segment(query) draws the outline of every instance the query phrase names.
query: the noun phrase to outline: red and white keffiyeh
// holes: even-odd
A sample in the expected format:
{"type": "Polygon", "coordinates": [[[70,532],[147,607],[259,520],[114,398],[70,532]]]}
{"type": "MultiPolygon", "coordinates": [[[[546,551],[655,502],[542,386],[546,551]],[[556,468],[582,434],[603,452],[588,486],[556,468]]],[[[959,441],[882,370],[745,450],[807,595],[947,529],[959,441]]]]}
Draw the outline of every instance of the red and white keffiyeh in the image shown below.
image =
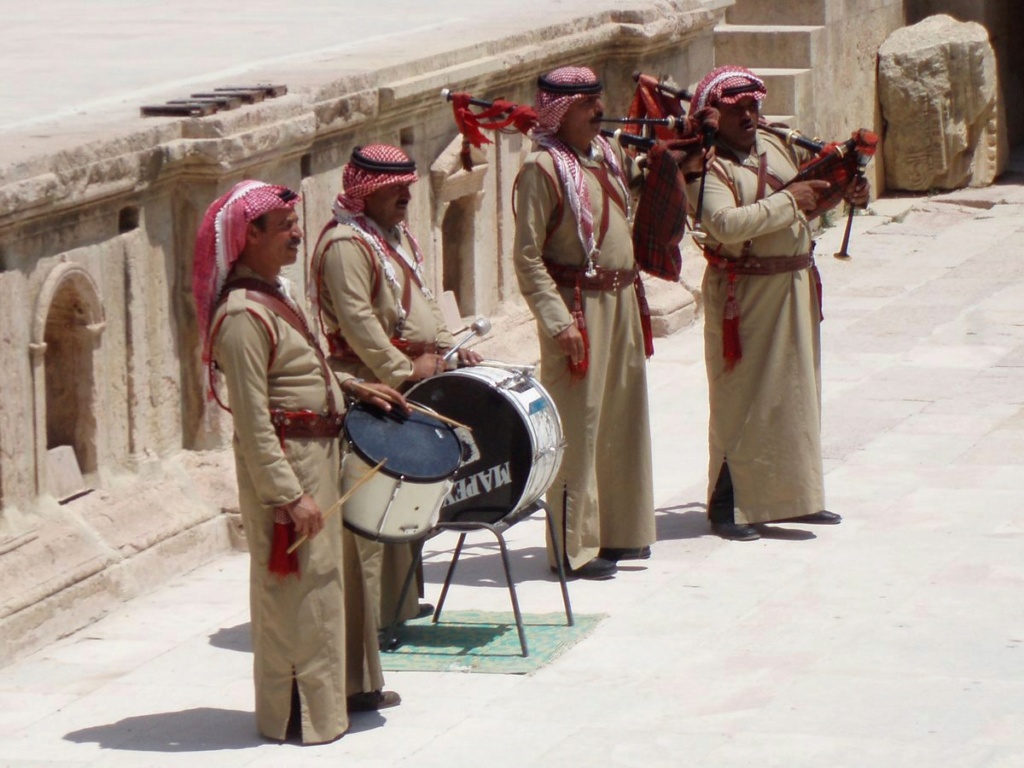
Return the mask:
{"type": "Polygon", "coordinates": [[[198,231],[194,253],[192,286],[200,334],[203,341],[203,361],[208,364],[210,360],[210,341],[208,334],[212,311],[231,269],[245,247],[248,223],[273,210],[293,209],[300,199],[299,195],[286,187],[253,180],[238,182],[232,189],[209,206],[198,231]]]}
{"type": "Polygon", "coordinates": [[[365,198],[379,189],[396,184],[412,184],[418,180],[415,164],[404,151],[394,146],[383,144],[375,144],[362,147],[356,147],[353,151],[351,158],[344,168],[342,180],[343,192],[337,199],[341,207],[353,214],[361,214],[365,206],[365,198]]]}
{"type": "MultiPolygon", "coordinates": [[[[375,144],[364,147],[356,147],[343,170],[343,191],[336,199],[332,207],[335,222],[352,227],[373,251],[387,283],[395,295],[398,315],[397,326],[400,332],[405,322],[405,312],[401,302],[402,289],[388,252],[395,251],[415,275],[421,291],[428,300],[433,299],[433,293],[427,288],[422,269],[424,257],[421,247],[404,220],[397,227],[406,237],[413,251],[411,260],[407,258],[399,245],[388,243],[379,226],[365,214],[365,198],[379,190],[395,184],[412,184],[418,180],[415,164],[404,151],[391,145],[375,144]]],[[[322,254],[321,245],[328,228],[321,235],[313,256],[312,273],[316,277],[307,282],[307,295],[317,314],[321,314],[319,277],[322,273],[322,254]]]]}
{"type": "MultiPolygon", "coordinates": [[[[537,125],[531,133],[532,138],[552,156],[570,208],[577,226],[577,232],[586,255],[588,271],[594,269],[597,252],[590,195],[577,154],[556,135],[569,108],[577,101],[601,93],[602,86],[595,73],[589,67],[565,66],[538,78],[538,90],[536,98],[537,125]]],[[[622,169],[609,142],[599,135],[595,140],[602,154],[603,159],[621,188],[624,201],[628,201],[628,189],[622,169]]]]}
{"type": "Polygon", "coordinates": [[[766,97],[765,83],[750,70],[740,66],[726,65],[717,68],[708,73],[695,88],[691,107],[694,112],[708,106],[714,107],[734,104],[747,97],[753,97],[758,103],[766,97]]]}
{"type": "Polygon", "coordinates": [[[538,142],[544,137],[554,135],[559,129],[569,107],[575,102],[601,92],[602,86],[593,70],[588,67],[574,66],[564,66],[538,78],[538,89],[535,101],[536,123],[530,135],[538,142]]]}

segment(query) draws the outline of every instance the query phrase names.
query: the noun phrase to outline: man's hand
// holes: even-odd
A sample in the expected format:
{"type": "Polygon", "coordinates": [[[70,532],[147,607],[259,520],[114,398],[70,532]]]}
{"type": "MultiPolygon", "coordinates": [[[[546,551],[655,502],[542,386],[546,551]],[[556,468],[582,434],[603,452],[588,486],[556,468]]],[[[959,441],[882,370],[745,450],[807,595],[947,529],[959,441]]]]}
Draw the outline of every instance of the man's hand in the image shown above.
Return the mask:
{"type": "Polygon", "coordinates": [[[411,412],[408,404],[402,394],[390,386],[377,382],[359,382],[358,385],[350,385],[348,391],[360,401],[367,403],[387,412],[391,411],[393,405],[397,405],[407,414],[411,412]]]}
{"type": "Polygon", "coordinates": [[[304,493],[299,499],[285,507],[295,526],[296,532],[299,537],[306,536],[312,540],[323,528],[324,522],[322,513],[314,499],[308,494],[304,493]]]}
{"type": "Polygon", "coordinates": [[[553,337],[558,344],[561,350],[570,360],[571,364],[578,365],[584,358],[585,351],[582,335],[577,327],[575,321],[574,323],[553,337]]]}
{"type": "Polygon", "coordinates": [[[464,347],[460,347],[457,351],[458,360],[460,365],[465,366],[471,366],[478,365],[485,359],[479,353],[472,349],[464,347]]]}
{"type": "Polygon", "coordinates": [[[867,205],[870,195],[870,184],[868,180],[861,176],[855,176],[851,181],[844,192],[844,199],[848,202],[857,207],[863,207],[867,205]]]}
{"type": "Polygon", "coordinates": [[[715,147],[705,149],[696,144],[694,149],[688,152],[672,151],[671,153],[678,166],[681,173],[686,177],[702,173],[705,167],[713,161],[716,156],[715,147]]]}
{"type": "Polygon", "coordinates": [[[418,381],[442,372],[446,369],[446,364],[442,356],[432,353],[425,353],[413,359],[413,371],[409,378],[409,381],[418,381]]]}
{"type": "Polygon", "coordinates": [[[822,180],[809,180],[805,181],[796,182],[785,188],[793,197],[799,209],[806,213],[815,209],[818,203],[818,193],[827,190],[830,186],[829,182],[822,180]]]}

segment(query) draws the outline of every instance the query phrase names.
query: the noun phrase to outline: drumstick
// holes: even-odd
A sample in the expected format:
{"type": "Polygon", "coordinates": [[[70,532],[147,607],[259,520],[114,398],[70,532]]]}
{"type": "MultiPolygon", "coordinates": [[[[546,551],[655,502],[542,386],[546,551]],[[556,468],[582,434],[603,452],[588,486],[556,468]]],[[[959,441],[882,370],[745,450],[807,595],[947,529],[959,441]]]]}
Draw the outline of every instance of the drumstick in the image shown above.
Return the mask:
{"type": "MultiPolygon", "coordinates": [[[[430,416],[451,426],[472,431],[471,427],[467,425],[412,402],[407,400],[406,402],[410,410],[430,416]]],[[[354,389],[377,396],[389,403],[400,406],[400,402],[390,395],[384,392],[367,387],[353,380],[350,380],[351,385],[354,389]]]]}
{"type": "MultiPolygon", "coordinates": [[[[349,497],[365,483],[370,479],[383,467],[387,460],[386,458],[380,460],[377,464],[362,477],[331,506],[322,516],[325,521],[340,508],[349,497]]],[[[308,538],[308,534],[304,534],[300,538],[291,545],[287,550],[287,554],[291,554],[308,538]]]]}

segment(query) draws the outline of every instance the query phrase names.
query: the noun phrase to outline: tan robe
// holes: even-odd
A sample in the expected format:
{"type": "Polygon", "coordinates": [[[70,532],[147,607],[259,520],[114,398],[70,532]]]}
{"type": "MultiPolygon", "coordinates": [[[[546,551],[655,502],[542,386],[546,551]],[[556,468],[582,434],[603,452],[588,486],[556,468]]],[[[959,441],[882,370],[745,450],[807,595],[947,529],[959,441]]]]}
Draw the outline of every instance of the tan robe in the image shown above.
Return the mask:
{"type": "MultiPolygon", "coordinates": [[[[555,224],[556,212],[563,193],[551,155],[536,151],[527,157],[517,179],[514,261],[520,288],[537,321],[541,352],[540,378],[558,408],[567,442],[560,470],[546,496],[565,541],[565,553],[570,567],[578,569],[596,556],[600,547],[629,548],[647,546],[655,541],[652,465],[645,355],[637,300],[632,284],[615,291],[583,290],[583,303],[590,344],[589,370],[583,380],[571,381],[566,358],[553,336],[572,325],[573,289],[557,287],[543,265],[542,257],[565,265],[584,266],[586,259],[570,207],[564,202],[561,219],[555,224]]],[[[623,270],[635,268],[629,222],[621,209],[611,202],[608,228],[597,262],[600,267],[623,270]]],[[[595,160],[583,159],[584,175],[590,192],[596,233],[604,205],[603,189],[588,167],[604,163],[598,152],[595,160]]],[[[620,154],[629,175],[636,173],[631,161],[620,154]]],[[[556,557],[549,543],[549,558],[556,557]]]]}
{"type": "MultiPolygon", "coordinates": [[[[352,227],[340,225],[329,232],[321,246],[324,255],[313,263],[320,263],[319,287],[324,329],[330,334],[339,330],[360,360],[347,363],[331,357],[331,365],[336,370],[396,387],[403,385],[412,373],[412,360],[389,343],[399,318],[399,297],[407,279],[396,254],[391,257],[399,288],[398,298],[387,280],[372,249],[352,227]]],[[[387,626],[397,614],[400,621],[415,617],[418,610],[418,591],[413,584],[399,611],[398,601],[403,583],[415,554],[413,544],[384,544],[357,535],[357,542],[370,600],[378,627],[387,626]]],[[[402,337],[414,342],[433,342],[449,347],[455,342],[445,326],[438,302],[426,298],[417,286],[412,285],[408,312],[402,337]]],[[[403,238],[399,241],[409,257],[413,257],[412,245],[403,238]]]]}
{"type": "MultiPolygon", "coordinates": [[[[244,290],[235,290],[214,315],[213,356],[224,376],[234,423],[234,447],[241,513],[250,551],[250,602],[257,723],[260,733],[271,739],[284,739],[289,718],[293,676],[299,689],[303,742],[314,743],[332,740],[345,732],[349,724],[345,697],[354,693],[380,689],[383,684],[375,631],[365,599],[352,536],[343,530],[337,514],[326,520],[323,532],[297,549],[300,573],[282,577],[268,572],[274,508],[309,493],[324,512],[340,497],[337,439],[287,439],[283,449],[270,421],[270,409],[327,411],[327,392],[320,365],[305,339],[270,309],[246,299],[244,290]]],[[[254,278],[257,274],[237,266],[232,276],[254,278]]],[[[335,403],[344,402],[334,382],[335,403]]]]}
{"type": "MultiPolygon", "coordinates": [[[[709,457],[709,499],[724,460],[728,463],[734,490],[736,523],[757,523],[809,514],[825,509],[821,440],[820,317],[815,279],[809,269],[766,276],[740,275],[736,282],[736,296],[740,311],[739,333],[743,358],[729,372],[724,361],[722,323],[728,283],[724,272],[708,268],[703,279],[705,352],[710,398],[709,457]]],[[[775,136],[759,131],[755,151],[745,160],[746,169],[720,154],[718,164],[740,196],[739,204],[730,186],[713,172],[707,173],[702,220],[711,248],[722,243],[721,256],[740,256],[745,241],[751,240],[751,256],[784,258],[808,253],[812,246],[810,226],[790,194],[766,189],[766,197],[756,203],[758,155],[767,152],[768,167],[785,182],[795,176],[800,159],[775,136]]],[[[697,182],[688,185],[688,199],[695,205],[699,186],[697,182]]]]}

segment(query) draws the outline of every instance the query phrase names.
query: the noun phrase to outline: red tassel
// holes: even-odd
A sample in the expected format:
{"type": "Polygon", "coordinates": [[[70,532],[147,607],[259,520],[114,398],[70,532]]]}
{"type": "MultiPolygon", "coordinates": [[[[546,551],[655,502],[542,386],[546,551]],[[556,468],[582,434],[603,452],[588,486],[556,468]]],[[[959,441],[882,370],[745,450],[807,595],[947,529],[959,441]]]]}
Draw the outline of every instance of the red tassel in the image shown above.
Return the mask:
{"type": "Polygon", "coordinates": [[[577,363],[573,363],[570,358],[568,364],[571,380],[580,380],[585,377],[589,367],[589,339],[582,304],[582,296],[579,281],[577,281],[574,296],[574,307],[571,314],[582,337],[584,352],[582,359],[577,363]]]}
{"type": "Polygon", "coordinates": [[[270,572],[282,577],[299,572],[298,556],[296,552],[289,554],[288,549],[294,542],[294,525],[289,518],[288,523],[277,522],[275,509],[275,522],[273,528],[272,546],[268,567],[270,572]]]}
{"type": "Polygon", "coordinates": [[[723,319],[723,355],[726,361],[726,369],[731,370],[742,357],[742,352],[739,333],[740,313],[738,304],[735,298],[735,281],[736,277],[734,273],[730,273],[728,277],[729,282],[727,299],[725,305],[723,319]]]}
{"type": "Polygon", "coordinates": [[[471,152],[471,145],[469,140],[465,139],[462,143],[460,154],[460,160],[462,168],[468,172],[473,170],[473,162],[471,152]]]}

